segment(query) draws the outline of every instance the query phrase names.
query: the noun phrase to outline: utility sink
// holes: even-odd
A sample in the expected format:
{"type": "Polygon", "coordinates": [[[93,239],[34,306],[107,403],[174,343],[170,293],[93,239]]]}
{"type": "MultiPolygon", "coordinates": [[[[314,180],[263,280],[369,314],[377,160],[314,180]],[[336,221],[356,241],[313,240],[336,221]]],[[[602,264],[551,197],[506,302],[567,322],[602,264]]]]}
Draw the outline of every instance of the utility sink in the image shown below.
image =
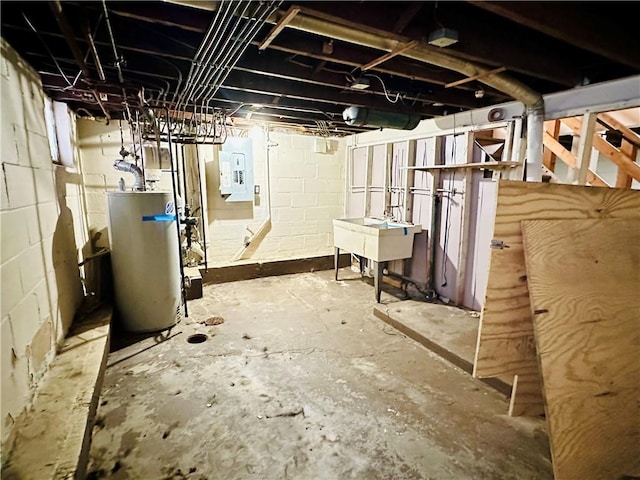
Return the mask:
{"type": "Polygon", "coordinates": [[[359,218],[333,219],[333,225],[334,247],[379,262],[410,258],[412,254],[414,235],[422,231],[422,226],[373,218],[365,217],[359,218]]]}
{"type": "Polygon", "coordinates": [[[340,250],[342,249],[358,256],[360,260],[360,268],[362,273],[362,259],[366,258],[374,261],[374,284],[376,301],[380,303],[381,289],[381,282],[384,262],[394,260],[410,258],[412,254],[414,235],[422,231],[421,225],[417,225],[367,217],[359,218],[333,219],[333,232],[335,252],[334,262],[335,272],[335,279],[338,280],[338,269],[340,250]]]}

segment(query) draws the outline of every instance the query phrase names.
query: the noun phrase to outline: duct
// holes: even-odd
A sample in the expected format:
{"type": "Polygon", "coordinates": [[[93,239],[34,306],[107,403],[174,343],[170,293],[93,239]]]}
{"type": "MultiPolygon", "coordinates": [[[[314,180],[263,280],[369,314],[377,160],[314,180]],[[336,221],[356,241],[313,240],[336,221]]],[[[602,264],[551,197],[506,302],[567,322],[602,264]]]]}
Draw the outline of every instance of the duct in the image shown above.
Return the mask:
{"type": "Polygon", "coordinates": [[[144,191],[145,187],[144,176],[141,168],[133,164],[120,159],[114,161],[114,168],[117,170],[130,173],[134,175],[135,181],[133,186],[133,190],[144,191]]]}
{"type": "MultiPolygon", "coordinates": [[[[421,62],[452,70],[468,77],[480,75],[478,81],[496,89],[523,103],[526,107],[529,121],[532,125],[528,129],[528,156],[527,164],[532,174],[537,176],[542,164],[542,149],[537,147],[542,141],[542,132],[540,128],[540,123],[544,118],[544,102],[542,95],[516,79],[502,73],[493,73],[488,69],[467,61],[462,60],[423,44],[419,44],[411,48],[405,50],[399,55],[421,62]]],[[[389,52],[394,50],[401,40],[388,38],[371,33],[355,29],[300,13],[290,20],[287,27],[306,32],[362,46],[389,52]]],[[[276,24],[280,15],[277,11],[269,17],[265,22],[276,24]]]]}
{"type": "MultiPolygon", "coordinates": [[[[541,95],[517,80],[501,73],[487,74],[490,70],[448,55],[433,48],[419,44],[402,52],[398,56],[404,56],[419,61],[455,71],[469,77],[477,75],[484,75],[477,80],[506,94],[528,106],[537,104],[541,99],[541,95]]],[[[354,29],[301,14],[299,14],[289,22],[288,27],[314,34],[320,35],[358,45],[385,51],[391,51],[398,46],[398,40],[386,38],[370,33],[354,29]]],[[[276,15],[267,21],[273,23],[277,20],[276,15]]]]}
{"type": "MultiPolygon", "coordinates": [[[[419,44],[398,54],[418,61],[455,71],[469,77],[482,75],[479,81],[504,93],[521,102],[526,106],[528,119],[527,140],[527,179],[533,181],[541,181],[542,153],[542,133],[544,117],[544,101],[542,95],[521,82],[502,73],[489,73],[490,70],[460,59],[448,55],[425,45],[419,44]]],[[[363,46],[391,52],[398,44],[398,40],[385,38],[374,34],[354,29],[308,16],[299,14],[289,22],[288,27],[323,36],[363,46]]],[[[268,20],[273,23],[278,19],[274,16],[268,20]]]]}

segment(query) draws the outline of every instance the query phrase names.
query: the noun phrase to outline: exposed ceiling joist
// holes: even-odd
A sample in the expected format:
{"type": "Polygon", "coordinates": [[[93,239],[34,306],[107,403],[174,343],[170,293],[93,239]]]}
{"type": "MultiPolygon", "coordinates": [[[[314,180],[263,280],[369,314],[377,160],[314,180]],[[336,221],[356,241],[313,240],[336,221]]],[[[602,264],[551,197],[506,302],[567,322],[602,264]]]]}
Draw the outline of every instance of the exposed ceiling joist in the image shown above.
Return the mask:
{"type": "Polygon", "coordinates": [[[449,88],[461,85],[483,77],[483,76],[496,74],[504,71],[507,69],[504,67],[500,67],[495,69],[485,72],[466,78],[447,84],[443,87],[449,88]]]}
{"type": "Polygon", "coordinates": [[[392,31],[397,34],[401,34],[407,26],[411,21],[423,7],[423,2],[415,1],[417,2],[410,2],[408,6],[404,10],[393,25],[392,31]]]}
{"type": "MultiPolygon", "coordinates": [[[[445,2],[317,1],[295,2],[285,1],[252,38],[256,39],[232,65],[219,60],[203,61],[207,72],[231,72],[208,106],[232,111],[245,102],[238,114],[251,111],[252,117],[312,126],[323,118],[340,125],[344,106],[358,105],[398,112],[418,110],[422,118],[497,104],[511,98],[497,88],[524,100],[535,96],[521,93],[549,93],[584,84],[610,80],[640,73],[637,38],[629,34],[633,8],[618,2],[613,9],[600,4],[570,2],[520,5],[513,2],[445,2]],[[428,33],[443,26],[459,31],[459,42],[444,49],[426,44],[428,33]],[[364,93],[347,87],[355,78],[368,75],[376,77],[364,93]],[[507,90],[502,77],[508,77],[520,90],[507,90]],[[522,18],[490,10],[497,7],[520,14],[522,18]],[[385,91],[393,98],[399,93],[402,100],[391,104],[385,97],[385,91]],[[473,95],[486,80],[482,99],[473,95]]],[[[156,105],[169,105],[184,92],[196,55],[213,20],[230,22],[234,19],[218,15],[219,1],[201,2],[177,1],[106,2],[120,58],[116,67],[102,3],[58,0],[68,24],[66,40],[47,1],[1,2],[3,37],[41,74],[44,90],[54,99],[66,101],[83,114],[102,115],[97,99],[102,95],[103,106],[112,110],[115,117],[121,116],[125,99],[134,108],[139,107],[140,92],[144,89],[144,98],[156,105]],[[23,11],[33,24],[33,29],[23,20],[23,11]],[[124,82],[120,82],[118,68],[122,69],[124,82]],[[87,66],[77,61],[81,55],[87,66]]],[[[243,39],[234,35],[213,40],[234,45],[243,39]]],[[[197,80],[197,89],[211,88],[212,81],[197,80]]],[[[185,107],[193,110],[193,100],[185,107]]]]}
{"type": "MultiPolygon", "coordinates": [[[[542,3],[528,2],[504,2],[471,0],[473,4],[481,8],[524,26],[536,30],[554,38],[570,44],[578,48],[610,58],[635,69],[640,69],[640,43],[637,36],[631,36],[617,24],[613,25],[607,24],[605,15],[596,17],[585,12],[580,3],[572,2],[546,2],[542,3]]],[[[600,8],[608,8],[605,3],[600,8]]]]}
{"type": "Polygon", "coordinates": [[[258,49],[263,50],[267,48],[276,37],[286,26],[296,14],[300,12],[300,7],[291,6],[285,14],[272,29],[264,40],[259,44],[258,49]]]}
{"type": "Polygon", "coordinates": [[[369,70],[399,55],[405,51],[415,46],[419,43],[415,40],[404,44],[400,44],[390,52],[387,53],[375,59],[364,65],[360,69],[363,71],[369,70]]]}

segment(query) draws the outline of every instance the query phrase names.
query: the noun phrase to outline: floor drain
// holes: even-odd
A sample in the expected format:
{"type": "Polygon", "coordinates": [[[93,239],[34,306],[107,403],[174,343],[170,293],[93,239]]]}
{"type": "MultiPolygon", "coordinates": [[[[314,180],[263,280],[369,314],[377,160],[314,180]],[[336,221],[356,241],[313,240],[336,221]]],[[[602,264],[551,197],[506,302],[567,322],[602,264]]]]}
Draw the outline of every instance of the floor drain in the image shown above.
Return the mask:
{"type": "Polygon", "coordinates": [[[187,342],[193,344],[202,343],[206,341],[208,337],[204,334],[198,333],[190,335],[187,339],[187,342]]]}

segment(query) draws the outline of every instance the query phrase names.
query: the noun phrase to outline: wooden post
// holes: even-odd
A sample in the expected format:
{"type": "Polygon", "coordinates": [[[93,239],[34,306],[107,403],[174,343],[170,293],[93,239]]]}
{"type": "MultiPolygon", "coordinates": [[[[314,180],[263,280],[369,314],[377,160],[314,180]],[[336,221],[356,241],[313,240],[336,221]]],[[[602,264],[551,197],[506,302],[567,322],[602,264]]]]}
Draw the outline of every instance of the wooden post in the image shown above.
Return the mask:
{"type": "Polygon", "coordinates": [[[524,164],[526,148],[526,140],[523,136],[523,120],[519,118],[515,120],[513,136],[513,144],[511,154],[511,161],[517,162],[521,165],[510,170],[509,177],[510,180],[515,180],[522,181],[524,174],[524,164]]]}
{"type": "MultiPolygon", "coordinates": [[[[633,178],[622,168],[618,166],[617,170],[617,174],[615,186],[618,188],[631,188],[633,178]]],[[[620,149],[622,153],[623,153],[635,161],[637,154],[637,147],[623,138],[622,144],[620,149]]]]}
{"type": "Polygon", "coordinates": [[[586,185],[589,169],[590,161],[592,153],[593,138],[597,118],[597,114],[591,113],[586,113],[583,118],[582,123],[582,127],[580,133],[580,140],[577,157],[578,161],[578,176],[577,181],[579,185],[586,185]]]}
{"type": "MultiPolygon", "coordinates": [[[[459,245],[459,252],[457,273],[456,286],[456,305],[462,305],[464,297],[465,289],[466,266],[468,254],[468,245],[470,225],[470,215],[472,199],[471,195],[474,169],[465,169],[463,172],[465,176],[465,186],[463,194],[463,203],[461,215],[461,229],[459,245]]],[[[474,132],[466,132],[466,163],[472,163],[474,150],[474,132]]]]}
{"type": "MultiPolygon", "coordinates": [[[[558,120],[553,120],[545,122],[545,130],[553,139],[558,140],[560,130],[561,122],[558,120]]],[[[556,156],[554,152],[545,147],[543,157],[543,164],[553,173],[555,173],[556,156]]]]}
{"type": "Polygon", "coordinates": [[[364,216],[366,217],[371,214],[371,186],[372,176],[373,154],[373,146],[368,146],[366,156],[366,168],[364,200],[364,216]]]}
{"type": "MultiPolygon", "coordinates": [[[[506,128],[506,133],[502,156],[502,161],[511,161],[512,151],[514,139],[514,121],[509,121],[506,128]]],[[[492,178],[495,182],[502,178],[506,178],[510,175],[507,171],[503,170],[495,170],[493,173],[492,178]]]]}
{"type": "MultiPolygon", "coordinates": [[[[415,174],[415,170],[409,169],[405,169],[404,183],[403,188],[403,220],[409,223],[412,219],[413,201],[413,194],[411,190],[414,185],[415,174]]],[[[411,167],[415,166],[416,160],[416,139],[408,140],[407,145],[407,162],[406,167],[411,167]]]]}
{"type": "MultiPolygon", "coordinates": [[[[437,201],[438,194],[437,190],[439,187],[441,174],[440,170],[430,170],[429,172],[431,179],[429,187],[432,199],[429,206],[429,210],[431,222],[428,228],[428,233],[429,243],[427,259],[427,266],[426,270],[429,276],[428,286],[435,292],[435,287],[433,279],[435,278],[435,246],[438,242],[438,238],[434,238],[439,235],[439,217],[437,208],[441,208],[442,203],[437,201]]],[[[444,136],[439,136],[435,138],[433,165],[443,165],[443,148],[444,136]]],[[[427,159],[427,164],[430,162],[427,159]]]]}

